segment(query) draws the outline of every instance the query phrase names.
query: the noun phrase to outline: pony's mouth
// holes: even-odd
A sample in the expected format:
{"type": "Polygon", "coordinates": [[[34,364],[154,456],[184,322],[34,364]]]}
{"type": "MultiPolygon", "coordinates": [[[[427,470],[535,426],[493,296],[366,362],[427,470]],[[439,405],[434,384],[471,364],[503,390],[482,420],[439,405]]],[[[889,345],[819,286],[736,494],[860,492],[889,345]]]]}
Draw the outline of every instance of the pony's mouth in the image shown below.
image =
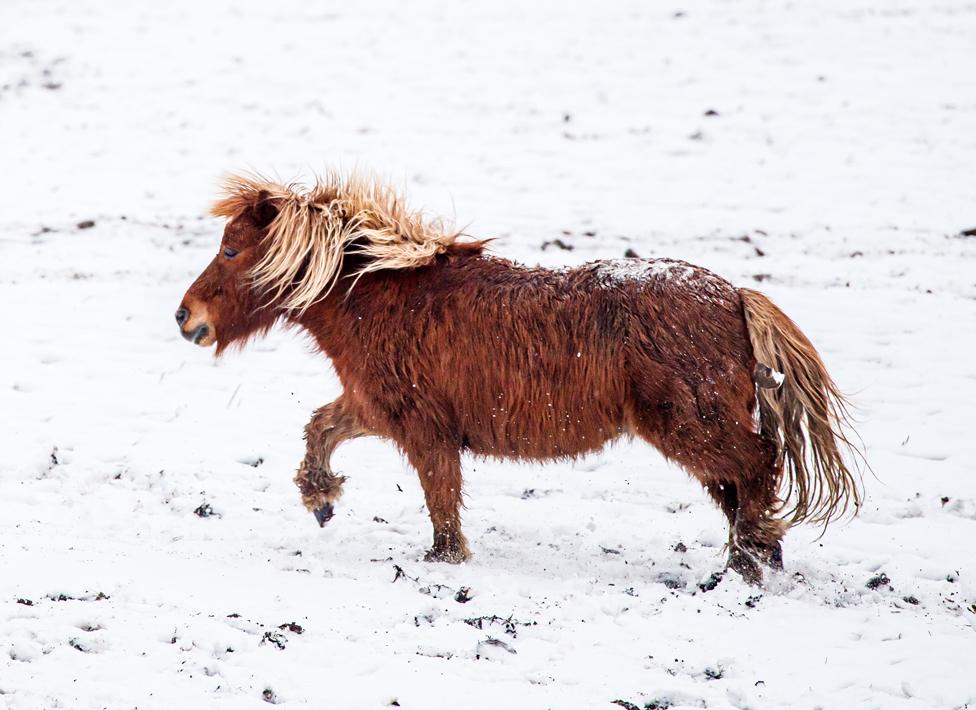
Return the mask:
{"type": "Polygon", "coordinates": [[[211,345],[215,342],[215,337],[211,328],[206,324],[202,324],[190,331],[181,331],[184,339],[194,344],[206,347],[211,345]]]}

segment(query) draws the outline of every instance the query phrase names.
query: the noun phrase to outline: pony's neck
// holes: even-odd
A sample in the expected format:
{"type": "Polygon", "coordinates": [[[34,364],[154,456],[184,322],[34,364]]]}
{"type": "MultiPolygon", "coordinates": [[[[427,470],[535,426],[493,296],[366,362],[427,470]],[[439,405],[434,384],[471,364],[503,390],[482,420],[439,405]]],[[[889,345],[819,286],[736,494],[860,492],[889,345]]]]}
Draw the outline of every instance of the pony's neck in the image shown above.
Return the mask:
{"type": "Polygon", "coordinates": [[[377,313],[382,313],[387,324],[392,324],[398,299],[391,294],[389,271],[362,275],[350,293],[348,279],[340,278],[329,294],[302,313],[288,316],[288,322],[304,329],[314,338],[319,349],[331,359],[341,379],[348,364],[355,364],[365,357],[370,343],[374,343],[383,337],[384,324],[377,321],[377,313]]]}

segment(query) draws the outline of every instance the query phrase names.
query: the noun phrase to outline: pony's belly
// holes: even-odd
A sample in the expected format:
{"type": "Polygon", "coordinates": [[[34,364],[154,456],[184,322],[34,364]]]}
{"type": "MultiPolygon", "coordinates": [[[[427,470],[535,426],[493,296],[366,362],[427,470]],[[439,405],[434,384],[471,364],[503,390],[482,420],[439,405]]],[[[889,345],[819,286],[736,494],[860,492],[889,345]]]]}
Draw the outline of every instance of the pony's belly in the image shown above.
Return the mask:
{"type": "Polygon", "coordinates": [[[519,427],[509,426],[487,432],[465,432],[464,439],[467,450],[478,455],[503,458],[531,459],[551,459],[575,457],[598,451],[608,442],[618,437],[622,432],[621,427],[605,422],[589,422],[590,426],[579,426],[582,422],[569,426],[552,423],[547,426],[541,422],[533,426],[519,427]]]}

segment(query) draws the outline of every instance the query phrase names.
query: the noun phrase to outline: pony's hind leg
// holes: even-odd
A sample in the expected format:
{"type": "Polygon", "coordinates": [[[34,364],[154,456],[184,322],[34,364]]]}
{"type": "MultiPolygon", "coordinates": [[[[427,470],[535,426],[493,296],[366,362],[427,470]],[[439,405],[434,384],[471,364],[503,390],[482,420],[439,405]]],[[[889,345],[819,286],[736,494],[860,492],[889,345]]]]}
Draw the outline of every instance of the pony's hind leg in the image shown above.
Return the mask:
{"type": "Polygon", "coordinates": [[[369,435],[371,432],[359,423],[348,411],[341,397],[317,410],[305,428],[306,454],[294,479],[300,491],[304,505],[313,514],[321,527],[333,517],[335,501],[341,494],[345,477],[334,473],[330,462],[331,456],[337,446],[347,440],[369,435]]]}
{"type": "Polygon", "coordinates": [[[699,456],[689,456],[685,465],[703,485],[729,519],[729,566],[741,574],[748,583],[757,584],[762,580],[761,563],[780,570],[782,566],[781,540],[785,532],[785,526],[774,514],[779,507],[777,496],[780,474],[776,459],[775,445],[749,430],[738,429],[722,447],[731,446],[731,450],[719,452],[710,450],[699,456]]]}
{"type": "Polygon", "coordinates": [[[776,444],[751,430],[752,418],[746,410],[732,418],[714,409],[709,417],[702,417],[698,407],[682,412],[675,403],[666,409],[667,417],[660,417],[661,408],[642,408],[658,416],[636,416],[636,433],[654,445],[667,457],[679,463],[699,481],[726,516],[729,523],[729,566],[751,584],[759,584],[762,579],[761,564],[782,568],[781,540],[786,526],[774,516],[779,508],[778,493],[781,470],[778,466],[776,444]]]}
{"type": "Polygon", "coordinates": [[[422,449],[406,448],[407,457],[416,470],[423,489],[433,529],[433,545],[426,555],[424,560],[457,563],[465,561],[470,555],[461,527],[460,511],[462,504],[462,478],[459,450],[435,447],[422,449]]]}

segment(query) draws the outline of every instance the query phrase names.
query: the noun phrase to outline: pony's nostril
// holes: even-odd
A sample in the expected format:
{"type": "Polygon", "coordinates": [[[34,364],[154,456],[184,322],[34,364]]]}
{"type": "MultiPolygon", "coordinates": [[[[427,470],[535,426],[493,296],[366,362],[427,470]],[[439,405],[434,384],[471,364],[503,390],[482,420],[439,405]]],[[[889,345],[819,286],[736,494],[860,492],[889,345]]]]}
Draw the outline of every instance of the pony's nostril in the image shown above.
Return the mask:
{"type": "Polygon", "coordinates": [[[185,308],[180,307],[176,312],[175,317],[178,326],[182,326],[186,321],[189,316],[189,311],[185,308]]]}

